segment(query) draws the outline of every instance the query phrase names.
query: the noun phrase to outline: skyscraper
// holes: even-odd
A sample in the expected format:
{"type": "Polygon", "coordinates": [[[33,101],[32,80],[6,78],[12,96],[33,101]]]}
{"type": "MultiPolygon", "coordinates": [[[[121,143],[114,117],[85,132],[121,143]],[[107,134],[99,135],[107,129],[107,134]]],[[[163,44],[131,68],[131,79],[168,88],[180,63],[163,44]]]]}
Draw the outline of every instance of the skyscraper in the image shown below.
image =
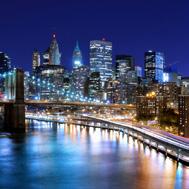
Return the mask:
{"type": "Polygon", "coordinates": [[[78,68],[82,66],[83,66],[83,62],[81,50],[80,51],[78,40],[77,42],[73,52],[72,60],[72,64],[73,68],[78,68]]]}
{"type": "Polygon", "coordinates": [[[34,72],[37,66],[38,68],[40,65],[40,55],[38,51],[36,50],[34,50],[32,60],[32,68],[34,72]]]}
{"type": "Polygon", "coordinates": [[[54,33],[53,36],[50,46],[45,52],[43,55],[44,62],[42,63],[45,65],[60,65],[60,64],[61,60],[60,62],[61,55],[59,51],[59,47],[56,39],[56,35],[54,33]]]}
{"type": "Polygon", "coordinates": [[[93,72],[90,74],[89,83],[89,97],[92,99],[96,99],[100,100],[101,99],[100,90],[101,86],[100,88],[100,73],[98,72],[93,72]]]}
{"type": "Polygon", "coordinates": [[[159,83],[163,82],[163,71],[165,62],[163,53],[159,52],[151,51],[149,51],[145,53],[145,77],[148,81],[157,82],[161,82],[159,83]]]}
{"type": "Polygon", "coordinates": [[[142,78],[142,67],[138,66],[135,66],[135,70],[137,74],[137,77],[142,78]]]}
{"type": "Polygon", "coordinates": [[[0,52],[0,73],[3,73],[9,71],[11,68],[11,63],[10,59],[7,54],[6,54],[2,52],[0,52]]]}
{"type": "Polygon", "coordinates": [[[36,77],[34,77],[34,83],[37,83],[37,90],[35,91],[39,91],[36,93],[39,93],[40,99],[44,100],[48,99],[47,100],[51,99],[52,100],[59,99],[63,98],[63,93],[62,95],[64,80],[64,70],[63,66],[59,65],[42,65],[36,68],[36,77]]]}
{"type": "Polygon", "coordinates": [[[117,78],[122,79],[126,79],[126,76],[127,72],[134,69],[134,58],[132,56],[124,55],[117,55],[116,58],[116,78],[119,79],[117,78]]]}
{"type": "Polygon", "coordinates": [[[49,51],[50,53],[50,48],[48,48],[43,54],[43,65],[50,65],[50,56],[49,51]]]}
{"type": "Polygon", "coordinates": [[[74,93],[79,95],[82,96],[84,95],[85,85],[86,82],[88,77],[88,68],[84,66],[81,66],[74,68],[72,74],[72,92],[74,92],[74,93]]]}
{"type": "Polygon", "coordinates": [[[61,55],[59,51],[59,47],[56,39],[56,35],[54,34],[53,33],[53,37],[50,47],[49,56],[50,54],[50,64],[55,65],[60,65],[60,61],[61,55]]]}
{"type": "Polygon", "coordinates": [[[100,74],[100,76],[101,86],[104,87],[106,81],[107,83],[108,79],[112,77],[112,43],[104,40],[93,40],[95,41],[90,41],[90,73],[97,72],[101,73],[100,74]]]}
{"type": "MultiPolygon", "coordinates": [[[[119,103],[128,103],[128,96],[130,96],[131,92],[131,86],[129,87],[127,86],[131,84],[131,80],[133,80],[134,68],[134,59],[132,56],[124,55],[117,55],[116,58],[116,79],[118,83],[117,84],[117,93],[118,91],[117,99],[119,103]]],[[[133,90],[132,91],[133,93],[133,90]]]]}
{"type": "MultiPolygon", "coordinates": [[[[2,52],[0,52],[0,74],[6,73],[6,72],[10,71],[11,67],[11,62],[9,56],[2,52]]],[[[0,78],[0,98],[3,97],[3,99],[6,95],[5,94],[6,85],[5,87],[5,79],[6,81],[9,76],[7,74],[6,78],[0,78]]]]}

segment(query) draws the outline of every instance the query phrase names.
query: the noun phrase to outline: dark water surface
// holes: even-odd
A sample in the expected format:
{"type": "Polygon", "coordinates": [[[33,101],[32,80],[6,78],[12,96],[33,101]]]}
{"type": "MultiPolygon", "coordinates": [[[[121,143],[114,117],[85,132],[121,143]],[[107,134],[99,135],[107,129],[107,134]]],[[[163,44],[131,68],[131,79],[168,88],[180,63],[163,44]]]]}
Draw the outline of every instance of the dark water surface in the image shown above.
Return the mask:
{"type": "Polygon", "coordinates": [[[110,189],[114,188],[139,189],[156,189],[189,188],[189,168],[169,158],[167,158],[162,154],[143,146],[143,144],[133,140],[132,138],[115,131],[111,131],[92,128],[88,128],[72,125],[54,125],[51,123],[40,122],[34,121],[35,129],[29,132],[25,135],[18,136],[4,137],[0,137],[0,189],[7,189],[11,188],[22,189],[39,188],[44,189],[49,188],[55,189],[59,188],[68,189],[110,189]]]}

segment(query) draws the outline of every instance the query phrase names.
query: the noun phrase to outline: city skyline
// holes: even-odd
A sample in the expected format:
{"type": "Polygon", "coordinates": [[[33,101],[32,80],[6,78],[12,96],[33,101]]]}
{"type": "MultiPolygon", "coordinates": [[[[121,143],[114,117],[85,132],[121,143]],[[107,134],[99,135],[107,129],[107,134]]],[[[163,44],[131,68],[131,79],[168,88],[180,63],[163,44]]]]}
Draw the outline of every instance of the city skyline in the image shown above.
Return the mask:
{"type": "Polygon", "coordinates": [[[0,165],[1,171],[0,188],[59,188],[80,189],[87,188],[92,189],[101,188],[116,189],[114,188],[145,189],[189,188],[189,79],[188,62],[189,36],[188,13],[189,1],[185,0],[178,1],[164,0],[42,0],[1,0],[0,23],[0,155],[0,165]]]}
{"type": "Polygon", "coordinates": [[[185,76],[189,74],[185,68],[188,61],[187,50],[189,46],[187,35],[189,29],[187,25],[187,2],[180,3],[169,1],[158,1],[158,3],[145,0],[139,2],[135,1],[121,1],[117,2],[109,1],[95,1],[97,2],[78,1],[74,3],[71,1],[56,1],[53,5],[53,9],[49,7],[53,2],[49,0],[43,2],[39,2],[35,1],[25,3],[24,1],[11,2],[14,6],[9,6],[11,1],[2,2],[1,20],[0,23],[2,27],[0,38],[1,43],[0,50],[4,52],[10,56],[13,64],[26,70],[31,70],[31,59],[33,50],[37,48],[42,54],[50,43],[52,33],[56,33],[62,55],[62,63],[66,68],[71,68],[72,58],[72,54],[75,43],[78,39],[83,54],[84,64],[87,64],[89,60],[89,41],[105,38],[113,43],[113,58],[118,54],[126,54],[134,56],[137,65],[144,66],[144,52],[150,50],[164,52],[166,64],[173,64],[177,63],[178,71],[185,76]],[[5,14],[9,7],[12,14],[10,15],[5,14]],[[40,14],[43,10],[43,15],[40,14]],[[11,15],[14,15],[13,20],[11,15]],[[69,23],[67,20],[69,17],[69,23]]]}
{"type": "MultiPolygon", "coordinates": [[[[165,56],[164,55],[165,60],[164,65],[165,72],[166,70],[166,69],[170,68],[172,69],[182,76],[188,76],[188,74],[184,75],[180,72],[177,66],[175,68],[175,65],[177,65],[178,61],[174,62],[171,64],[167,63],[166,60],[166,56],[165,53],[162,51],[157,51],[150,49],[149,49],[143,52],[143,62],[140,64],[137,63],[136,58],[133,54],[129,54],[125,52],[116,54],[115,54],[113,49],[112,51],[112,69],[115,70],[116,68],[116,56],[120,56],[124,55],[127,56],[131,56],[134,58],[136,67],[137,66],[140,66],[142,69],[142,75],[145,76],[145,54],[148,52],[156,52],[163,53],[165,56]]],[[[2,52],[3,53],[7,54],[9,56],[11,63],[12,66],[14,67],[18,67],[25,70],[25,71],[32,71],[33,64],[32,62],[33,56],[32,54],[37,52],[39,54],[40,58],[39,57],[40,63],[41,65],[46,64],[46,52],[47,54],[50,47],[46,47],[46,50],[42,51],[40,49],[36,48],[35,47],[31,53],[30,62],[31,60],[29,67],[28,67],[25,69],[25,66],[21,67],[15,64],[11,57],[6,51],[2,52]]],[[[59,58],[60,60],[59,64],[65,68],[66,70],[71,71],[73,70],[73,50],[74,52],[76,47],[74,47],[71,55],[69,56],[72,58],[69,58],[71,62],[69,62],[69,65],[67,65],[63,62],[62,61],[62,52],[59,48],[60,56],[59,58]]],[[[90,42],[93,41],[104,41],[111,42],[104,38],[100,39],[94,40],[91,40],[89,41],[88,54],[83,57],[82,55],[82,64],[86,66],[90,67],[90,42]],[[88,58],[86,61],[85,57],[89,57],[88,58]]],[[[54,33],[51,34],[51,39],[52,41],[49,41],[49,44],[52,43],[56,34],[54,33]]],[[[77,40],[75,41],[76,45],[80,42],[77,40]]],[[[59,41],[57,41],[58,46],[59,45],[59,41]]],[[[83,51],[82,48],[81,51],[83,51]]]]}

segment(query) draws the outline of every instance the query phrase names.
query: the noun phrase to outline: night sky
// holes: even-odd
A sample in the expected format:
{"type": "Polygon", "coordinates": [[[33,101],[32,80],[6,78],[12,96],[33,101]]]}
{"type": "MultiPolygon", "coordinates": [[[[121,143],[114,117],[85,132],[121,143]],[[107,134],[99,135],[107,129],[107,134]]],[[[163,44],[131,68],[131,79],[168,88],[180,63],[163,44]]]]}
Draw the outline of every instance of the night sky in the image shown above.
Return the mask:
{"type": "Polygon", "coordinates": [[[50,44],[52,33],[56,33],[59,46],[62,56],[62,64],[67,68],[71,69],[71,61],[73,49],[77,40],[79,40],[85,63],[88,64],[89,60],[89,41],[92,40],[105,38],[113,43],[113,55],[125,53],[134,56],[136,60],[136,64],[143,66],[144,58],[144,52],[150,49],[160,51],[165,53],[167,64],[177,65],[179,72],[185,75],[189,75],[189,0],[0,0],[0,51],[4,51],[11,57],[13,66],[22,67],[26,70],[31,70],[32,52],[36,47],[41,53],[45,51],[50,44]]]}

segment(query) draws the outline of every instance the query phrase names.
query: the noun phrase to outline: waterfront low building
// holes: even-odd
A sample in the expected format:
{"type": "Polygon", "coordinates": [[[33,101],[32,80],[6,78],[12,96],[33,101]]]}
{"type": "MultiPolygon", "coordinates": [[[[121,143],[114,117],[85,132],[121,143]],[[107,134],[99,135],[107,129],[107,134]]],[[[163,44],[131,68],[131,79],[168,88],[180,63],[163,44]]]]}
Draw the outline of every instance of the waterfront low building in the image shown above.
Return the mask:
{"type": "Polygon", "coordinates": [[[154,118],[159,115],[162,110],[166,109],[167,105],[166,104],[166,97],[160,96],[156,96],[156,93],[154,92],[150,92],[149,94],[148,92],[146,96],[137,96],[136,101],[136,107],[137,117],[140,118],[150,118],[148,119],[154,118]]]}
{"type": "Polygon", "coordinates": [[[179,103],[178,107],[179,111],[179,135],[186,137],[189,137],[189,95],[180,95],[179,98],[178,103],[179,101],[178,105],[179,103]]]}

